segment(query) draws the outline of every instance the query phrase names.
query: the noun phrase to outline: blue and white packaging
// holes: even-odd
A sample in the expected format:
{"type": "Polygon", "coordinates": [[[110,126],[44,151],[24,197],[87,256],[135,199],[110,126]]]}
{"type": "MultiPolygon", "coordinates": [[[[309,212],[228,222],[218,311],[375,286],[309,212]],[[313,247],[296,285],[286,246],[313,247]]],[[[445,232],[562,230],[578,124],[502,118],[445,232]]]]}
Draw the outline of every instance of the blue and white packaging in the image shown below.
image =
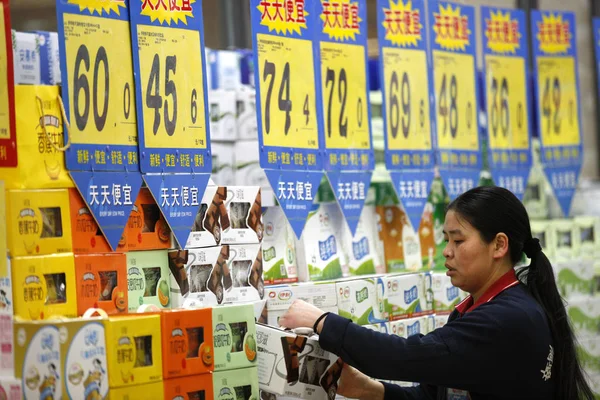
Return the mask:
{"type": "Polygon", "coordinates": [[[36,44],[38,48],[40,59],[40,80],[42,85],[61,85],[61,77],[59,51],[58,34],[55,32],[36,31],[36,44]]]}
{"type": "Polygon", "coordinates": [[[40,74],[40,55],[36,39],[36,34],[32,33],[17,32],[13,30],[12,33],[13,53],[14,73],[14,84],[25,84],[38,85],[41,83],[40,74]]]}
{"type": "Polygon", "coordinates": [[[253,51],[248,49],[238,51],[240,52],[240,57],[241,82],[243,85],[247,85],[251,87],[255,87],[255,80],[254,67],[255,69],[254,62],[253,51]]]}
{"type": "Polygon", "coordinates": [[[256,90],[248,86],[241,86],[236,92],[236,108],[237,130],[237,137],[242,140],[258,140],[257,116],[256,109],[256,90]]]}
{"type": "Polygon", "coordinates": [[[235,90],[241,86],[240,54],[236,51],[218,50],[212,50],[208,52],[208,65],[210,72],[210,77],[209,88],[215,90],[219,89],[230,90],[235,90]]]}
{"type": "Polygon", "coordinates": [[[237,139],[236,101],[236,92],[228,90],[213,90],[208,93],[210,120],[210,127],[211,141],[232,142],[237,139]]]}

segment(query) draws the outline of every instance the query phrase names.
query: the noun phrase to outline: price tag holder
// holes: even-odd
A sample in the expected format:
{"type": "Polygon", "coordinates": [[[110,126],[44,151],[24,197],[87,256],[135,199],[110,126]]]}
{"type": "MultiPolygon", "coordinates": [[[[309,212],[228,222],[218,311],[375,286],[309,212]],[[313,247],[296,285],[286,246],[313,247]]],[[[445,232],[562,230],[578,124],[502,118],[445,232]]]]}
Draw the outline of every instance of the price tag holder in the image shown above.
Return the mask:
{"type": "Polygon", "coordinates": [[[495,183],[510,190],[522,200],[531,166],[530,135],[531,119],[529,114],[531,99],[528,87],[529,78],[528,69],[528,34],[525,14],[522,10],[481,7],[481,24],[484,32],[483,36],[485,102],[487,115],[490,168],[495,183]]]}
{"type": "Polygon", "coordinates": [[[531,18],[535,79],[536,102],[538,135],[541,139],[541,158],[547,175],[565,215],[569,214],[572,199],[577,183],[577,179],[583,158],[583,152],[581,135],[579,81],[577,61],[576,21],[574,12],[540,11],[532,11],[531,18]],[[568,176],[562,179],[557,177],[568,176]]]}
{"type": "Polygon", "coordinates": [[[429,25],[433,67],[437,146],[438,163],[441,169],[481,169],[481,158],[479,136],[478,105],[478,85],[475,66],[476,43],[475,18],[475,11],[473,7],[442,1],[431,1],[429,5],[429,25]]]}
{"type": "Polygon", "coordinates": [[[1,0],[0,5],[0,45],[0,76],[0,167],[13,167],[17,166],[17,150],[15,122],[14,81],[13,56],[11,41],[11,28],[10,19],[9,0],[1,0]]]}
{"type": "Polygon", "coordinates": [[[180,172],[211,172],[210,138],[208,123],[207,97],[202,0],[131,0],[131,29],[137,101],[140,166],[143,173],[180,172]]]}
{"type": "Polygon", "coordinates": [[[62,99],[71,129],[65,130],[65,144],[70,140],[71,145],[66,151],[66,168],[76,171],[127,171],[138,170],[137,136],[134,81],[128,3],[123,0],[75,0],[65,1],[57,0],[57,9],[63,93],[62,99]]]}
{"type": "Polygon", "coordinates": [[[432,129],[430,99],[433,95],[432,75],[428,64],[425,7],[423,0],[378,0],[378,30],[380,61],[380,76],[382,77],[383,109],[386,166],[390,170],[407,169],[432,169],[434,164],[431,130],[432,129]]]}
{"type": "MultiPolygon", "coordinates": [[[[600,74],[600,17],[592,18],[593,24],[593,31],[594,39],[595,47],[594,45],[595,53],[597,69],[597,73],[600,74]]],[[[600,77],[597,78],[598,86],[598,94],[600,97],[600,77]]]]}
{"type": "Polygon", "coordinates": [[[318,101],[322,117],[319,122],[319,130],[322,134],[322,141],[325,145],[324,158],[325,169],[329,171],[370,170],[374,169],[374,161],[370,125],[371,115],[369,98],[367,56],[367,6],[365,0],[350,0],[346,2],[314,1],[314,13],[320,17],[317,34],[318,56],[315,58],[320,97],[318,101]]]}
{"type": "Polygon", "coordinates": [[[319,15],[306,7],[310,3],[303,0],[287,1],[272,1],[250,0],[257,96],[257,109],[260,150],[260,165],[264,168],[295,170],[321,170],[323,166],[319,135],[319,114],[321,110],[315,106],[320,99],[314,66],[315,54],[314,33],[321,23],[319,15]]]}

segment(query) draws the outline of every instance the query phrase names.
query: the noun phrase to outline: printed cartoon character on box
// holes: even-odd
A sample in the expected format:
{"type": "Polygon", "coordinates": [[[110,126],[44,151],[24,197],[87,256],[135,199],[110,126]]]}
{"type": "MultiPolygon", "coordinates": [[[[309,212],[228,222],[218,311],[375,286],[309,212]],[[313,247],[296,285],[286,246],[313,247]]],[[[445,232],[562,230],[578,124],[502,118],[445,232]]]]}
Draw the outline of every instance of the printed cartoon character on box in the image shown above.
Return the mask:
{"type": "MultiPolygon", "coordinates": [[[[62,392],[59,372],[60,366],[59,336],[57,328],[52,326],[48,326],[40,329],[34,336],[29,344],[25,357],[23,370],[25,374],[23,378],[24,386],[25,398],[37,398],[38,394],[40,400],[50,400],[62,398],[62,392]]],[[[26,333],[23,329],[17,333],[19,345],[25,345],[26,333]]]]}
{"type": "Polygon", "coordinates": [[[81,328],[73,338],[71,342],[66,360],[66,367],[68,368],[67,385],[67,391],[70,398],[79,398],[87,400],[93,400],[104,399],[108,392],[108,379],[105,368],[106,364],[106,353],[104,328],[102,324],[97,322],[93,322],[88,324],[81,328]]]}

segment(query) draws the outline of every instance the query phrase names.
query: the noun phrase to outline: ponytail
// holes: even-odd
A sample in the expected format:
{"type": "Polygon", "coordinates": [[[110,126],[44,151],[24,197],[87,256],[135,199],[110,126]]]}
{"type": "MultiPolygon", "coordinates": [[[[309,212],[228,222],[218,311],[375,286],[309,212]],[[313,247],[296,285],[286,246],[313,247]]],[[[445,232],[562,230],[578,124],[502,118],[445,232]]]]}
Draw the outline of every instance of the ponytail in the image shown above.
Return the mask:
{"type": "Polygon", "coordinates": [[[556,380],[555,389],[555,399],[591,400],[595,398],[577,356],[576,339],[562,298],[558,290],[552,265],[542,250],[537,239],[530,239],[524,244],[523,251],[531,260],[529,267],[521,270],[517,273],[519,280],[526,283],[528,290],[544,311],[549,323],[554,346],[554,354],[552,375],[556,380]],[[537,243],[537,246],[531,242],[537,243]]]}

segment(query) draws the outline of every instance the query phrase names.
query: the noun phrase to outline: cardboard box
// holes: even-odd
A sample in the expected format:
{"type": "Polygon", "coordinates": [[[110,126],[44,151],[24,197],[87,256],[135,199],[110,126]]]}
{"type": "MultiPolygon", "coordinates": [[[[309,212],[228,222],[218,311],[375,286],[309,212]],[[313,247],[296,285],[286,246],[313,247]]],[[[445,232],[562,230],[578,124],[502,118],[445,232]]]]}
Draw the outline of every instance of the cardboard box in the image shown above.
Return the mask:
{"type": "Polygon", "coordinates": [[[383,260],[378,257],[376,241],[380,241],[377,230],[375,206],[365,206],[362,211],[354,237],[349,228],[345,226],[342,245],[344,249],[343,253],[346,255],[344,262],[349,276],[358,276],[375,274],[377,270],[382,268],[383,260]]]}
{"type": "Polygon", "coordinates": [[[279,205],[272,207],[268,207],[263,210],[263,221],[265,229],[265,233],[262,244],[263,260],[263,278],[266,285],[272,284],[293,283],[298,282],[298,274],[296,257],[295,238],[295,234],[287,220],[283,211],[279,205]]]}
{"type": "MultiPolygon", "coordinates": [[[[374,277],[340,281],[336,282],[337,297],[338,299],[337,304],[340,316],[347,318],[360,325],[366,325],[383,322],[386,322],[387,318],[385,314],[384,301],[383,296],[377,296],[378,286],[378,279],[374,277]]],[[[379,289],[382,294],[383,290],[379,289]]]]}
{"type": "Polygon", "coordinates": [[[213,374],[200,374],[202,375],[197,375],[165,380],[164,390],[164,400],[203,400],[214,399],[213,384],[213,374]]]}
{"type": "Polygon", "coordinates": [[[302,283],[294,285],[282,285],[267,287],[265,295],[266,300],[266,309],[268,314],[266,323],[272,326],[279,327],[278,320],[289,308],[297,298],[315,306],[325,312],[338,313],[336,284],[333,282],[323,282],[321,283],[302,283]]]}
{"type": "Polygon", "coordinates": [[[570,300],[567,304],[567,311],[578,340],[599,336],[600,336],[600,297],[596,296],[594,297],[590,296],[584,297],[583,296],[570,300]]]}
{"type": "Polygon", "coordinates": [[[236,370],[215,372],[212,376],[213,378],[213,388],[215,399],[229,400],[230,399],[242,399],[246,400],[259,399],[258,375],[256,367],[250,367],[236,370]]]}
{"type": "Polygon", "coordinates": [[[535,219],[544,219],[548,217],[549,213],[549,205],[547,189],[549,185],[547,181],[541,164],[539,160],[540,143],[537,139],[532,141],[533,154],[534,164],[531,170],[523,198],[523,203],[527,211],[530,218],[535,219]]]}
{"type": "Polygon", "coordinates": [[[437,329],[441,328],[447,324],[449,317],[449,315],[441,315],[435,314],[434,317],[434,330],[437,329]]]}
{"type": "Polygon", "coordinates": [[[462,291],[458,288],[453,286],[450,278],[445,273],[437,272],[432,274],[432,286],[434,303],[433,304],[433,309],[436,314],[450,314],[460,302],[463,298],[462,291]]]}
{"type": "Polygon", "coordinates": [[[40,63],[40,81],[42,85],[61,85],[60,57],[59,56],[59,43],[58,34],[55,32],[36,31],[36,44],[39,49],[40,63]]]}
{"type": "Polygon", "coordinates": [[[257,118],[256,109],[256,92],[254,88],[246,86],[241,86],[236,92],[236,110],[238,138],[242,140],[257,140],[258,138],[257,118]]]}
{"type": "MultiPolygon", "coordinates": [[[[77,189],[71,188],[69,192],[70,215],[72,236],[73,240],[73,251],[76,254],[101,253],[108,253],[113,251],[98,226],[94,218],[77,189]]],[[[126,250],[123,246],[119,246],[118,251],[122,251],[126,250]]]]}
{"type": "MultiPolygon", "coordinates": [[[[251,304],[237,305],[217,306],[212,308],[212,315],[214,346],[214,371],[220,371],[251,367],[256,365],[257,360],[256,353],[256,326],[255,322],[254,309],[251,304]]],[[[215,384],[215,390],[218,394],[217,387],[215,384]]]]}
{"type": "Polygon", "coordinates": [[[432,281],[430,273],[413,274],[385,276],[382,278],[383,284],[386,289],[386,294],[384,300],[384,306],[390,321],[392,321],[429,314],[433,313],[433,302],[432,281]]]}
{"type": "Polygon", "coordinates": [[[15,322],[14,330],[15,334],[15,377],[21,380],[24,399],[46,399],[50,398],[61,399],[63,395],[63,385],[62,381],[65,377],[61,358],[60,337],[58,328],[54,325],[38,321],[34,322],[23,322],[15,322]]]}
{"type": "Polygon", "coordinates": [[[107,371],[108,365],[106,356],[107,350],[107,345],[105,333],[105,327],[102,319],[96,318],[89,320],[78,319],[64,322],[55,321],[59,334],[61,357],[61,364],[63,368],[59,373],[61,377],[63,398],[75,399],[96,398],[106,398],[109,391],[109,385],[107,371]]]}
{"type": "Polygon", "coordinates": [[[600,253],[600,218],[592,216],[588,217],[581,216],[574,219],[576,234],[579,238],[579,249],[580,257],[588,261],[593,261],[597,260],[600,253]]]}
{"type": "Polygon", "coordinates": [[[577,351],[579,360],[584,370],[589,371],[595,374],[600,374],[600,336],[595,336],[595,337],[584,339],[579,341],[577,351]]]}
{"type": "Polygon", "coordinates": [[[211,372],[214,368],[213,334],[212,327],[212,309],[208,308],[201,309],[163,311],[161,315],[163,363],[163,379],[168,379],[200,374],[211,372]]]}
{"type": "Polygon", "coordinates": [[[206,189],[203,196],[201,205],[195,218],[195,221],[185,247],[186,249],[190,249],[217,246],[221,243],[222,231],[231,227],[230,221],[225,204],[227,193],[227,188],[223,187],[210,185],[206,189]]]}
{"type": "Polygon", "coordinates": [[[108,368],[109,382],[111,389],[126,386],[140,385],[152,382],[161,381],[163,377],[162,373],[161,330],[160,314],[141,314],[140,315],[120,317],[111,317],[105,321],[106,333],[108,368]]]}
{"type": "Polygon", "coordinates": [[[105,254],[75,255],[75,271],[77,294],[77,313],[80,317],[90,308],[100,308],[110,315],[128,312],[128,299],[127,258],[125,254],[113,253],[105,254]]]}
{"type": "Polygon", "coordinates": [[[296,242],[299,282],[310,282],[322,280],[338,279],[342,277],[342,265],[344,258],[341,244],[343,240],[342,232],[345,221],[340,209],[336,203],[315,204],[309,214],[301,238],[296,242]]]}
{"type": "Polygon", "coordinates": [[[13,53],[14,67],[14,81],[15,85],[23,84],[38,85],[41,83],[40,70],[40,56],[39,49],[36,42],[36,35],[33,33],[18,32],[14,30],[12,32],[13,53]]]}
{"type": "Polygon", "coordinates": [[[74,257],[72,253],[66,253],[43,256],[27,257],[17,257],[12,260],[12,270],[13,284],[20,289],[14,291],[14,306],[15,316],[28,320],[48,319],[52,317],[77,317],[77,300],[75,274],[74,257]]]}
{"type": "Polygon", "coordinates": [[[230,186],[226,188],[227,192],[225,203],[230,224],[228,229],[223,228],[222,239],[222,244],[257,244],[261,242],[263,237],[263,230],[260,187],[254,186],[230,186]]]}
{"type": "Polygon", "coordinates": [[[415,335],[425,335],[435,330],[435,321],[434,317],[430,315],[431,316],[424,316],[395,321],[390,322],[390,334],[396,335],[405,338],[415,335]]]}
{"type": "Polygon", "coordinates": [[[531,225],[532,237],[539,239],[542,250],[549,260],[554,261],[555,257],[554,250],[555,250],[553,234],[555,232],[551,228],[551,221],[547,220],[532,220],[530,224],[531,225]]]}
{"type": "MultiPolygon", "coordinates": [[[[377,206],[376,211],[379,217],[380,228],[379,233],[380,240],[383,242],[387,268],[387,272],[405,272],[407,269],[405,258],[403,235],[406,233],[407,237],[413,237],[409,234],[412,230],[408,218],[402,208],[398,206],[377,206]]],[[[409,240],[412,245],[415,241],[409,240]]]]}
{"type": "Polygon", "coordinates": [[[8,377],[2,376],[0,379],[0,397],[7,400],[20,400],[24,398],[23,393],[21,382],[20,380],[12,377],[8,377]]]}
{"type": "Polygon", "coordinates": [[[588,296],[592,294],[595,286],[594,271],[594,265],[588,261],[574,260],[570,262],[557,262],[553,263],[558,289],[562,296],[568,300],[570,300],[581,295],[588,296]]]}
{"type": "Polygon", "coordinates": [[[170,280],[169,275],[168,252],[163,250],[152,251],[132,252],[127,253],[128,307],[129,312],[134,312],[143,304],[153,305],[163,308],[170,308],[170,280]]]}
{"type": "Polygon", "coordinates": [[[136,400],[142,398],[146,400],[164,400],[165,386],[163,381],[159,381],[151,383],[139,385],[134,385],[115,388],[111,387],[109,396],[110,400],[136,400]]]}
{"type": "Polygon", "coordinates": [[[272,188],[265,172],[260,166],[259,153],[260,146],[257,137],[253,140],[237,140],[234,145],[235,173],[235,184],[242,186],[260,186],[262,191],[270,192],[272,195],[272,188]]]}
{"type": "Polygon", "coordinates": [[[208,54],[208,67],[210,71],[211,80],[209,86],[212,89],[222,89],[231,91],[241,87],[240,55],[237,51],[223,50],[210,50],[208,54]]]}
{"type": "Polygon", "coordinates": [[[9,257],[4,258],[6,263],[6,267],[4,269],[6,275],[0,275],[0,314],[6,313],[11,316],[14,314],[14,307],[12,277],[12,263],[9,257]]]}
{"type": "Polygon", "coordinates": [[[227,262],[229,255],[229,246],[217,246],[197,249],[169,251],[169,257],[171,300],[173,308],[190,308],[214,306],[223,302],[225,293],[224,280],[228,284],[227,289],[231,289],[232,282],[231,275],[227,262]],[[226,272],[228,279],[223,279],[226,272]]]}
{"type": "Polygon", "coordinates": [[[228,290],[226,284],[229,280],[226,274],[223,274],[223,282],[225,287],[224,302],[229,303],[234,303],[253,302],[260,301],[264,296],[262,249],[260,244],[229,245],[229,257],[226,262],[232,284],[228,290]]]}
{"type": "Polygon", "coordinates": [[[235,172],[234,143],[223,143],[211,141],[212,161],[212,178],[217,185],[224,186],[235,185],[235,172]]]}
{"type": "Polygon", "coordinates": [[[367,325],[363,325],[363,327],[377,332],[388,334],[390,333],[390,324],[389,322],[385,322],[383,323],[371,324],[367,325]]]}
{"type": "Polygon", "coordinates": [[[65,162],[65,152],[59,151],[52,145],[62,148],[64,142],[62,114],[58,100],[60,90],[59,86],[17,85],[15,89],[15,106],[17,110],[28,110],[28,112],[20,112],[16,113],[15,129],[17,146],[16,151],[19,162],[16,167],[2,168],[2,179],[6,181],[6,189],[56,189],[73,187],[74,185],[66,169],[65,162]],[[42,110],[40,115],[38,96],[41,100],[42,110]]]}
{"type": "Polygon", "coordinates": [[[260,389],[270,393],[308,399],[327,399],[328,391],[335,393],[337,389],[337,382],[341,373],[341,366],[337,363],[338,357],[325,351],[320,347],[317,336],[310,337],[300,336],[294,333],[259,324],[257,328],[258,355],[259,359],[258,378],[260,389]],[[333,374],[333,379],[328,378],[333,374]]]}
{"type": "Polygon", "coordinates": [[[9,277],[10,279],[9,264],[10,263],[7,243],[6,218],[6,194],[4,181],[0,180],[0,277],[9,277]]]}
{"type": "Polygon", "coordinates": [[[211,141],[234,142],[237,138],[236,103],[236,95],[235,91],[219,90],[210,90],[208,96],[210,111],[210,127],[211,141]]]}
{"type": "Polygon", "coordinates": [[[148,188],[141,188],[130,215],[121,240],[119,243],[119,251],[129,250],[129,251],[169,249],[171,246],[171,231],[162,214],[158,205],[152,196],[148,188]]]}
{"type": "Polygon", "coordinates": [[[15,352],[13,332],[14,321],[12,313],[1,312],[0,315],[0,377],[5,376],[10,377],[15,376],[15,352]]]}
{"type": "Polygon", "coordinates": [[[552,237],[554,240],[554,262],[558,263],[563,262],[571,262],[579,256],[579,237],[576,230],[574,221],[570,219],[551,220],[552,237]]]}
{"type": "Polygon", "coordinates": [[[65,188],[56,190],[8,190],[8,203],[7,217],[8,233],[8,246],[11,257],[15,257],[72,252],[72,242],[68,192],[65,188]]]}

